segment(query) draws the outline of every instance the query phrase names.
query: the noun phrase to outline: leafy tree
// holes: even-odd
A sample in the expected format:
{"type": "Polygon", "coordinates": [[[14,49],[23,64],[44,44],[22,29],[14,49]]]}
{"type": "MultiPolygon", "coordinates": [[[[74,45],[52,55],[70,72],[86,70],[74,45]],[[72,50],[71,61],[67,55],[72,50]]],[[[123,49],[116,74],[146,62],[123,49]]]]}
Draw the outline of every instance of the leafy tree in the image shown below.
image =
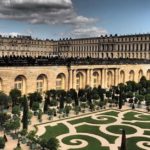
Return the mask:
{"type": "Polygon", "coordinates": [[[20,119],[18,118],[16,118],[12,120],[8,120],[5,124],[6,125],[4,125],[6,130],[10,131],[11,130],[15,130],[15,132],[16,134],[16,130],[19,129],[20,125],[20,119]]]}
{"type": "Polygon", "coordinates": [[[150,94],[149,94],[145,95],[145,97],[146,105],[149,106],[150,104],[150,94]]]}
{"type": "Polygon", "coordinates": [[[71,89],[67,92],[67,96],[70,97],[71,97],[71,99],[75,101],[75,105],[78,106],[78,98],[77,93],[75,89],[71,89]]]}
{"type": "Polygon", "coordinates": [[[0,92],[0,111],[4,109],[9,107],[9,102],[11,101],[10,97],[5,94],[6,93],[0,92]]]}
{"type": "Polygon", "coordinates": [[[0,126],[3,126],[6,122],[6,121],[10,119],[11,117],[9,114],[1,112],[0,115],[0,126]]]}
{"type": "Polygon", "coordinates": [[[12,114],[20,116],[20,107],[18,106],[14,106],[12,109],[12,114]]]}
{"type": "Polygon", "coordinates": [[[20,104],[19,98],[21,97],[21,91],[17,89],[12,89],[9,94],[12,100],[12,106],[14,106],[20,104]]]}
{"type": "Polygon", "coordinates": [[[119,109],[122,109],[123,101],[122,94],[120,94],[119,97],[119,109]]]}
{"type": "Polygon", "coordinates": [[[29,115],[28,117],[29,112],[28,108],[28,104],[26,96],[24,96],[23,107],[23,116],[22,117],[23,129],[28,129],[28,121],[29,115]]]}
{"type": "Polygon", "coordinates": [[[71,107],[66,105],[65,108],[65,112],[67,116],[69,115],[71,108],[71,107]]]}
{"type": "Polygon", "coordinates": [[[133,98],[133,92],[130,91],[126,93],[126,97],[129,98],[133,98]]]}
{"type": "Polygon", "coordinates": [[[50,99],[50,104],[48,105],[53,106],[57,106],[57,100],[53,99],[51,101],[50,99]]]}
{"type": "Polygon", "coordinates": [[[50,150],[58,150],[59,146],[60,148],[59,141],[55,138],[54,137],[50,138],[47,142],[47,144],[46,148],[48,148],[50,150]]]}
{"type": "Polygon", "coordinates": [[[81,89],[79,89],[78,94],[78,96],[79,98],[84,96],[85,94],[85,90],[81,89]]]}
{"type": "Polygon", "coordinates": [[[103,90],[100,85],[97,90],[101,100],[104,101],[104,93],[106,92],[104,88],[103,90]]]}
{"type": "Polygon", "coordinates": [[[32,108],[32,104],[35,102],[41,103],[42,101],[42,97],[40,93],[36,92],[32,93],[30,93],[28,97],[30,101],[30,108],[32,108]]]}
{"type": "Polygon", "coordinates": [[[46,95],[48,98],[48,100],[51,96],[54,100],[56,98],[56,94],[57,94],[56,90],[52,89],[53,90],[50,90],[46,92],[46,95]]]}
{"type": "Polygon", "coordinates": [[[111,91],[106,91],[106,96],[109,100],[112,95],[111,91]]]}
{"type": "Polygon", "coordinates": [[[36,112],[39,108],[39,103],[37,102],[33,102],[32,106],[32,110],[36,112]]]}
{"type": "Polygon", "coordinates": [[[142,76],[139,83],[143,86],[142,87],[146,88],[147,86],[147,81],[145,76],[142,76]]]}
{"type": "Polygon", "coordinates": [[[40,121],[42,121],[42,114],[43,114],[41,109],[40,108],[38,115],[39,122],[40,121]]]}
{"type": "Polygon", "coordinates": [[[5,146],[5,141],[3,137],[0,137],[0,149],[3,149],[5,146]]]}
{"type": "Polygon", "coordinates": [[[136,95],[135,97],[139,100],[138,104],[142,104],[140,103],[144,100],[144,96],[142,95],[136,95]]]}
{"type": "Polygon", "coordinates": [[[43,112],[46,113],[48,111],[48,107],[50,102],[48,96],[45,97],[43,112]]]}

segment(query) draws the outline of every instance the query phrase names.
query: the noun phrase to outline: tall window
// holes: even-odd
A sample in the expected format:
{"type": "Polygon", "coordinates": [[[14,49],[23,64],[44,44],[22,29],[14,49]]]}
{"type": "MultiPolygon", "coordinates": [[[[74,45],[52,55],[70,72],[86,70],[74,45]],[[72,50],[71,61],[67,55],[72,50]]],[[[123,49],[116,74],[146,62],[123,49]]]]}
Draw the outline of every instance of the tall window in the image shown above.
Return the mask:
{"type": "Polygon", "coordinates": [[[47,89],[47,79],[46,75],[42,74],[38,76],[37,79],[36,88],[37,92],[42,93],[46,91],[47,89]]]}
{"type": "Polygon", "coordinates": [[[59,90],[65,90],[66,88],[66,78],[64,74],[62,73],[58,75],[56,79],[56,89],[59,90]]]}
{"type": "Polygon", "coordinates": [[[78,90],[84,88],[83,85],[83,75],[80,71],[76,76],[76,89],[78,90]]]}
{"type": "Polygon", "coordinates": [[[20,75],[16,77],[15,80],[14,88],[15,88],[21,91],[23,95],[24,94],[26,93],[26,78],[22,75],[20,75]]]}
{"type": "Polygon", "coordinates": [[[98,78],[99,80],[99,74],[96,72],[94,72],[93,75],[93,87],[98,87],[99,83],[98,78]]]}

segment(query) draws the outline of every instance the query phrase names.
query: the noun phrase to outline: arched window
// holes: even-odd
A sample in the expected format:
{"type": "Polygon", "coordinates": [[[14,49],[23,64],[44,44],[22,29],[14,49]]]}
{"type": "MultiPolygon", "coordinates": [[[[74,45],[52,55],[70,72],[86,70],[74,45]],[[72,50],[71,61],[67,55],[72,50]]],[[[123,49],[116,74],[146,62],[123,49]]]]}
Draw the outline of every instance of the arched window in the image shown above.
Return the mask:
{"type": "Polygon", "coordinates": [[[16,77],[15,80],[14,88],[15,88],[21,91],[22,94],[26,94],[26,77],[22,75],[20,75],[16,77]]]}
{"type": "Polygon", "coordinates": [[[59,73],[61,74],[57,75],[56,82],[56,90],[65,90],[66,88],[66,77],[63,73],[59,73]]]}
{"type": "Polygon", "coordinates": [[[37,79],[36,88],[37,92],[42,93],[46,91],[47,91],[48,81],[47,80],[47,76],[43,74],[42,74],[38,76],[37,79]]]}
{"type": "Polygon", "coordinates": [[[84,83],[83,73],[79,72],[78,74],[77,72],[76,79],[76,89],[78,90],[84,88],[84,84],[83,81],[84,83]]]}
{"type": "Polygon", "coordinates": [[[107,87],[110,88],[113,84],[113,75],[111,71],[110,70],[107,74],[107,87]]]}
{"type": "Polygon", "coordinates": [[[150,68],[147,72],[147,80],[150,80],[150,68]]]}
{"type": "Polygon", "coordinates": [[[143,71],[141,69],[138,74],[138,81],[140,81],[140,80],[143,75],[143,71]]]}
{"type": "Polygon", "coordinates": [[[120,73],[120,83],[125,83],[125,72],[122,70],[120,73]]]}
{"type": "Polygon", "coordinates": [[[135,74],[133,70],[132,69],[129,73],[129,79],[130,81],[134,81],[134,78],[135,74]]]}
{"type": "Polygon", "coordinates": [[[98,87],[99,83],[99,76],[98,72],[94,72],[93,75],[93,87],[98,87]]]}
{"type": "Polygon", "coordinates": [[[0,79],[0,91],[4,90],[3,89],[3,84],[2,86],[3,83],[1,77],[0,79]]]}

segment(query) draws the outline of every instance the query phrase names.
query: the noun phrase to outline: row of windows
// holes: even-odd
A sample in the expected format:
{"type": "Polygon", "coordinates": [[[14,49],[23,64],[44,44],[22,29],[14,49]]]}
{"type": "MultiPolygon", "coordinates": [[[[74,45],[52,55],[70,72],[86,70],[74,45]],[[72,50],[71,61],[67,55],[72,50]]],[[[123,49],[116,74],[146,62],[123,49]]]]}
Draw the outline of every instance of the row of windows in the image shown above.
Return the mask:
{"type": "Polygon", "coordinates": [[[102,44],[98,46],[99,45],[93,45],[81,46],[83,45],[79,46],[72,46],[68,47],[68,46],[59,47],[59,49],[61,52],[70,51],[75,52],[76,50],[76,52],[80,51],[78,52],[84,51],[82,52],[91,51],[116,51],[114,50],[119,51],[135,51],[150,50],[150,43],[136,43],[132,44],[118,44],[120,45],[116,44],[102,44]]]}

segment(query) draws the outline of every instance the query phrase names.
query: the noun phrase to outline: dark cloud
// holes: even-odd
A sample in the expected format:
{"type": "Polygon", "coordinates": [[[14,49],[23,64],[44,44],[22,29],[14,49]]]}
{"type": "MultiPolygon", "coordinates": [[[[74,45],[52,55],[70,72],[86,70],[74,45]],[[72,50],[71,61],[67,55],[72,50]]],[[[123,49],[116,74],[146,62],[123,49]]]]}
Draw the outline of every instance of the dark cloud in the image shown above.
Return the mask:
{"type": "Polygon", "coordinates": [[[7,19],[12,20],[23,21],[28,22],[32,24],[64,24],[71,25],[73,28],[71,32],[70,32],[68,36],[77,37],[97,36],[97,35],[105,33],[105,30],[97,28],[92,25],[98,20],[94,18],[90,18],[83,16],[79,15],[74,11],[72,0],[1,0],[0,3],[0,19],[7,19]]]}
{"type": "Polygon", "coordinates": [[[89,23],[94,21],[94,19],[87,18],[82,16],[78,16],[75,12],[73,8],[72,1],[70,0],[2,0],[0,3],[0,18],[5,19],[11,19],[16,20],[27,21],[31,23],[35,23],[52,24],[61,23],[70,24],[77,25],[75,24],[80,24],[80,22],[83,24],[85,20],[85,23],[89,23]]]}

